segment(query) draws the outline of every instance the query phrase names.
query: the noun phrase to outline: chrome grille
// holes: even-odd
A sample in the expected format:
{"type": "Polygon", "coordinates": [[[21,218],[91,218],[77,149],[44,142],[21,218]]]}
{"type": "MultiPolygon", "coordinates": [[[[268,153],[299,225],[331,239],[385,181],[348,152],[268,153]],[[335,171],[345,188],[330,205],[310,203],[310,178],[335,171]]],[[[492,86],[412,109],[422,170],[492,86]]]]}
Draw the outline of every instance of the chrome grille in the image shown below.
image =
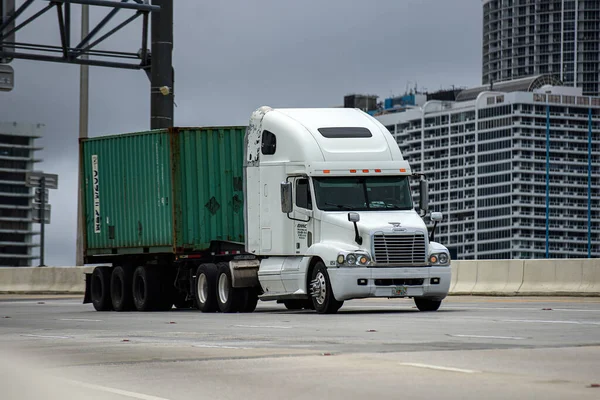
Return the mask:
{"type": "Polygon", "coordinates": [[[400,266],[405,265],[423,265],[426,261],[425,236],[422,234],[377,234],[373,235],[374,260],[378,264],[391,264],[400,266]]]}

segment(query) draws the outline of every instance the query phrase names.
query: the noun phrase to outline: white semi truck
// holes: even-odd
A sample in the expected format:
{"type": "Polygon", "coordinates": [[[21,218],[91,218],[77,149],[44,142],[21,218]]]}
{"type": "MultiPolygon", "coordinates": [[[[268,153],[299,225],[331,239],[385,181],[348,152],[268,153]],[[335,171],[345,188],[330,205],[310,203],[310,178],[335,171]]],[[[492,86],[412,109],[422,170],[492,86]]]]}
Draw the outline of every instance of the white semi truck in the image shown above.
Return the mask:
{"type": "Polygon", "coordinates": [[[82,163],[90,214],[86,231],[86,263],[108,263],[112,265],[97,268],[88,276],[85,302],[92,302],[97,310],[157,310],[194,305],[204,312],[253,312],[258,299],[284,303],[289,309],[314,308],[319,313],[336,313],[345,301],[364,297],[413,298],[420,311],[435,311],[448,294],[451,278],[450,256],[447,248],[432,240],[436,222],[443,218],[440,213],[430,213],[431,234],[423,219],[427,215],[427,182],[412,171],[388,130],[371,116],[357,109],[274,109],[262,106],[251,115],[249,126],[244,129],[243,154],[225,136],[234,135],[232,127],[220,132],[212,143],[203,145],[219,128],[178,129],[108,137],[104,146],[100,137],[82,142],[82,163]],[[139,198],[156,197],[158,200],[141,213],[150,213],[163,207],[173,210],[166,237],[171,239],[160,242],[154,237],[145,238],[135,221],[141,218],[116,211],[128,205],[116,206],[116,210],[103,211],[102,204],[126,196],[124,192],[103,190],[103,175],[110,175],[110,184],[119,186],[138,167],[113,166],[103,172],[102,160],[110,158],[117,141],[151,141],[146,161],[142,151],[136,157],[153,171],[146,184],[132,189],[139,198]],[[228,170],[242,194],[226,205],[224,199],[234,192],[225,187],[231,178],[224,179],[228,170]],[[232,210],[243,210],[243,235],[227,234],[236,225],[232,210]],[[420,179],[419,214],[411,196],[410,179],[420,179]],[[239,156],[241,169],[223,159],[239,156]],[[126,238],[137,235],[140,241],[132,246],[126,238]],[[202,169],[198,160],[209,158],[202,169]],[[106,237],[94,237],[105,230],[106,237]]]}

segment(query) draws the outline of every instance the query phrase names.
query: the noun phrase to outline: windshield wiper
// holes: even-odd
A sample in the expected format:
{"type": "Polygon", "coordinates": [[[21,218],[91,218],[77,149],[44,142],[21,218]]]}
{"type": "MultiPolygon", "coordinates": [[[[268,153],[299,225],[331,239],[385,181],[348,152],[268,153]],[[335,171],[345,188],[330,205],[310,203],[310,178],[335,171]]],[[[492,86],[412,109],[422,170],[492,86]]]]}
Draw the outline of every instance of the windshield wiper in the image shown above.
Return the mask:
{"type": "Polygon", "coordinates": [[[354,210],[354,208],[347,205],[339,204],[329,203],[325,202],[325,205],[336,207],[340,209],[350,210],[354,210]]]}

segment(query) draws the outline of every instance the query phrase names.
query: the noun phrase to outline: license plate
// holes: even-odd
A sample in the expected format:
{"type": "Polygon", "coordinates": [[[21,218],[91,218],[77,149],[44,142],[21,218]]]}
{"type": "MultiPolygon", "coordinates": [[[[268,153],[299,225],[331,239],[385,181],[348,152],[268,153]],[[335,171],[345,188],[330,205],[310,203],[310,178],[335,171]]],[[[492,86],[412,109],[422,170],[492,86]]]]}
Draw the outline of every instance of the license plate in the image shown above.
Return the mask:
{"type": "Polygon", "coordinates": [[[405,286],[397,286],[392,289],[392,294],[395,296],[405,296],[407,293],[407,287],[405,286]]]}

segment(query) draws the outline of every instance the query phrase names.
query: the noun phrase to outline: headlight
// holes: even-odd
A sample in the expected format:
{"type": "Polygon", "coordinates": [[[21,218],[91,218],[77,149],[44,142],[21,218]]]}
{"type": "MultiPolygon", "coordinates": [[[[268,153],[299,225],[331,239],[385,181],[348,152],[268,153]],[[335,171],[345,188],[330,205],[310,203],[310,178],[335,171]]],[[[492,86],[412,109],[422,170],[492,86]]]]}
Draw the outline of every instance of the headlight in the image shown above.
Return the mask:
{"type": "Polygon", "coordinates": [[[430,264],[435,265],[448,265],[450,260],[449,255],[446,253],[436,253],[438,254],[434,254],[430,255],[429,260],[430,264]]]}
{"type": "Polygon", "coordinates": [[[368,266],[371,261],[371,257],[367,252],[363,251],[359,251],[354,253],[348,252],[340,252],[336,259],[338,265],[357,266],[368,266]]]}
{"type": "Polygon", "coordinates": [[[438,259],[440,264],[448,264],[449,260],[449,256],[445,253],[440,253],[438,259]]]}

